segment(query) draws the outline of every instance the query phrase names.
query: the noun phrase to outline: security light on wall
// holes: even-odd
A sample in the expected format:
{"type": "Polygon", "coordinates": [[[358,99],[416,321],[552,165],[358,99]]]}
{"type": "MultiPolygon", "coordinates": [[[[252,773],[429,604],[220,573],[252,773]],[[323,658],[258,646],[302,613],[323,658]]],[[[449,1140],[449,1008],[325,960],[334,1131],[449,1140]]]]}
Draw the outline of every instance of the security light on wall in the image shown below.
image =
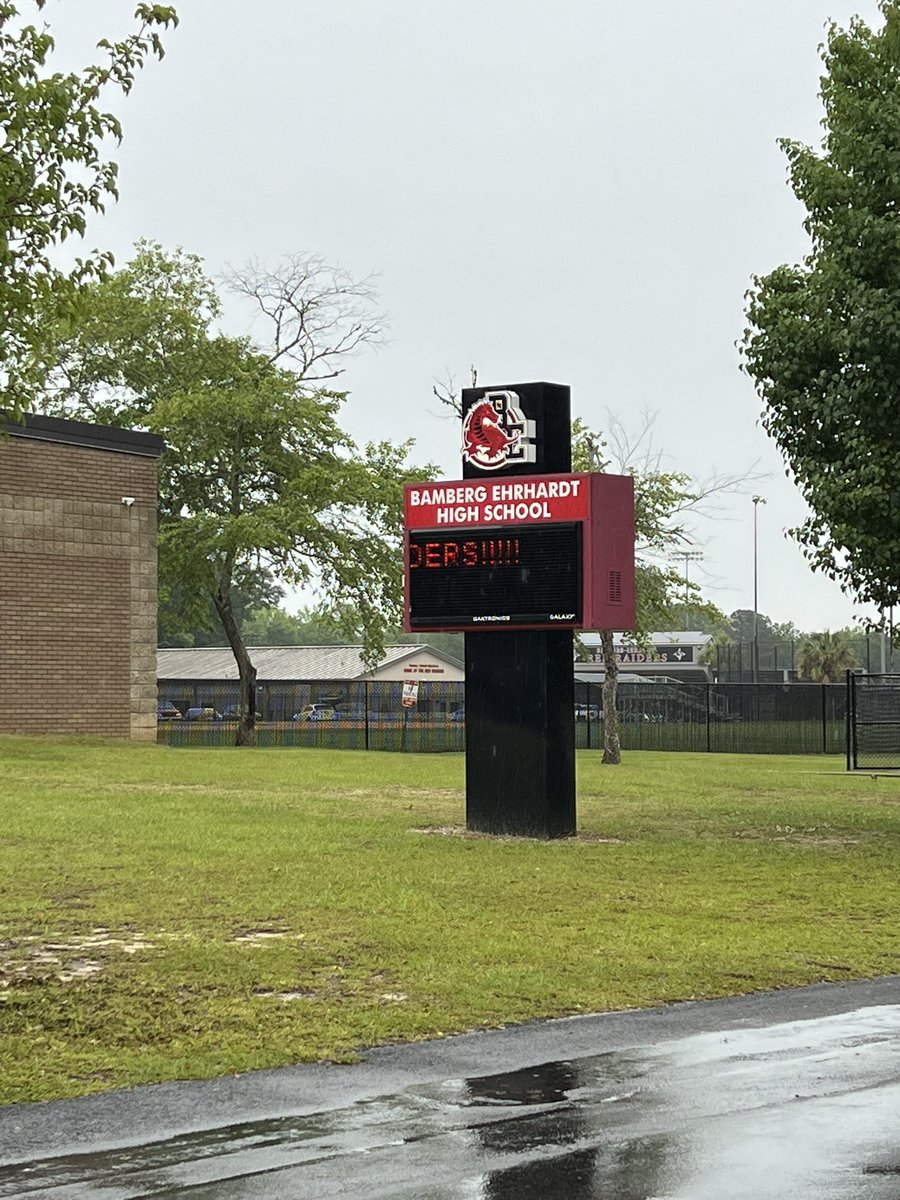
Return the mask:
{"type": "Polygon", "coordinates": [[[130,508],[135,504],[135,498],[130,496],[122,496],[122,504],[130,508]]]}

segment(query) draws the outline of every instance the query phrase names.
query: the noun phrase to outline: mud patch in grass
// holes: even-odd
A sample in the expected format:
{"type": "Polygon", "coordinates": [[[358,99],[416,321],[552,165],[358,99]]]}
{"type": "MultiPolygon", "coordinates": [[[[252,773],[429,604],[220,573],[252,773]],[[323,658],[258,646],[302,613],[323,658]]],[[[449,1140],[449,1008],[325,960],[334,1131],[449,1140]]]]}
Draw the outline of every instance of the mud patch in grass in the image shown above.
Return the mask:
{"type": "Polygon", "coordinates": [[[85,937],[53,940],[32,936],[26,936],[0,941],[0,991],[28,981],[55,979],[65,984],[88,979],[101,973],[112,956],[132,955],[141,950],[155,948],[154,943],[131,931],[116,931],[103,927],[98,927],[85,937]]]}

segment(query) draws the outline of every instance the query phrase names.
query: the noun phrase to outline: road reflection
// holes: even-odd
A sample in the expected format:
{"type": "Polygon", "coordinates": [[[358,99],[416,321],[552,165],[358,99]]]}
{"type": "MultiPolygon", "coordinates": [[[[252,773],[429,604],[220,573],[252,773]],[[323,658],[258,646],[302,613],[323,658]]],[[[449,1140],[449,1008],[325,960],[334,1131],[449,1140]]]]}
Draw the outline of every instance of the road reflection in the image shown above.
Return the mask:
{"type": "Polygon", "coordinates": [[[900,1168],[895,1134],[900,1120],[900,1008],[885,1006],[820,1019],[705,1034],[498,1073],[414,1084],[404,1089],[350,1099],[319,1111],[243,1122],[120,1148],[100,1148],[0,1167],[0,1198],[22,1200],[326,1200],[645,1200],[782,1200],[788,1196],[829,1200],[899,1200],[900,1168]]]}

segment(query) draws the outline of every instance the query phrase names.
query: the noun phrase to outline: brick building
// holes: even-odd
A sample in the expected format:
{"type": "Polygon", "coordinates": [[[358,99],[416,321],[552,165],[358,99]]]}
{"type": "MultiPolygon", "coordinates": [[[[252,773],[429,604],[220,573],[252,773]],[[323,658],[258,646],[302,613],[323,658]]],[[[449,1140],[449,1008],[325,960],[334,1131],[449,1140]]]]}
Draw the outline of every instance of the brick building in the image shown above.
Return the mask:
{"type": "Polygon", "coordinates": [[[24,425],[9,424],[0,430],[0,733],[84,733],[152,740],[156,735],[157,461],[164,445],[158,436],[48,417],[28,416],[24,425]]]}

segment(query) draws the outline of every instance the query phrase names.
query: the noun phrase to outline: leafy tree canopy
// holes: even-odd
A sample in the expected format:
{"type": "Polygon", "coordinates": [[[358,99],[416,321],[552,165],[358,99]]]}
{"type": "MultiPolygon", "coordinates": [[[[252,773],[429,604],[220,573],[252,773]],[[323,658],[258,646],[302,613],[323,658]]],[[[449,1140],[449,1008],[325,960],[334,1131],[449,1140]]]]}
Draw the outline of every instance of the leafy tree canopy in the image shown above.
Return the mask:
{"type": "Polygon", "coordinates": [[[780,266],[767,275],[756,277],[748,296],[748,323],[743,342],[744,363],[764,403],[763,424],[773,436],[813,513],[795,532],[811,564],[881,611],[900,602],[900,344],[900,0],[882,0],[883,27],[875,32],[857,17],[844,29],[831,25],[823,51],[824,139],[819,149],[784,140],[792,189],[806,209],[805,227],[811,239],[811,251],[801,264],[780,266]]]}
{"type": "Polygon", "coordinates": [[[0,369],[1,411],[17,419],[43,383],[49,360],[46,330],[49,318],[71,315],[83,285],[102,276],[112,261],[110,254],[93,250],[65,271],[53,261],[53,250],[73,235],[84,236],[90,212],[102,212],[108,199],[117,197],[117,166],[104,157],[104,141],[122,138],[119,118],[102,107],[102,96],[111,88],[127,93],[148,56],[163,57],[159,28],[178,23],[174,7],[140,2],[134,13],[137,29],[119,41],[104,39],[98,45],[104,60],[77,73],[52,71],[48,65],[55,43],[47,26],[29,23],[25,14],[31,6],[36,12],[44,8],[45,0],[23,3],[0,2],[0,110],[3,134],[0,149],[0,369]]]}
{"type": "MultiPolygon", "coordinates": [[[[197,647],[222,645],[224,634],[210,597],[200,620],[188,620],[188,613],[196,617],[196,605],[185,595],[183,582],[160,580],[158,618],[158,645],[164,647],[197,647]]],[[[293,620],[277,606],[284,597],[284,590],[278,583],[271,571],[261,566],[242,566],[236,570],[232,588],[233,605],[238,623],[248,631],[248,643],[277,644],[266,638],[257,639],[250,631],[255,620],[262,624],[267,614],[280,614],[287,620],[293,620]]]]}
{"type": "Polygon", "coordinates": [[[733,611],[728,620],[728,632],[735,643],[749,643],[754,641],[755,634],[758,628],[758,644],[763,645],[771,645],[794,640],[801,635],[792,622],[777,623],[761,612],[756,615],[752,610],[740,609],[733,611]]]}
{"type": "Polygon", "coordinates": [[[243,624],[244,635],[249,645],[272,645],[276,646],[299,645],[330,645],[336,642],[336,633],[326,613],[310,608],[301,609],[297,614],[292,614],[277,606],[260,608],[250,613],[243,624]]]}
{"type": "Polygon", "coordinates": [[[636,586],[637,616],[634,631],[639,638],[655,631],[682,628],[687,608],[694,629],[710,625],[721,628],[726,619],[718,607],[704,599],[696,582],[686,582],[683,565],[677,562],[678,551],[693,543],[689,519],[711,502],[716,494],[733,489],[738,481],[731,477],[699,481],[686,472],[665,468],[659,455],[652,449],[652,418],[645,417],[644,426],[636,438],[629,439],[618,421],[610,419],[610,442],[578,417],[573,420],[573,469],[581,471],[611,470],[633,475],[635,491],[636,586]]]}
{"type": "MultiPolygon", "coordinates": [[[[399,620],[402,567],[399,550],[403,483],[429,474],[408,464],[409,443],[356,445],[339,424],[344,394],[303,377],[304,360],[321,380],[340,373],[339,357],[358,344],[356,295],[346,313],[341,308],[346,281],[323,297],[314,322],[309,315],[309,291],[295,309],[273,306],[278,338],[295,329],[284,345],[267,346],[216,332],[219,300],[197,257],[142,242],[134,260],[122,270],[91,286],[73,319],[57,323],[55,354],[58,365],[44,401],[48,409],[161,432],[167,442],[160,469],[160,578],[169,614],[179,631],[208,627],[211,604],[240,667],[242,703],[240,741],[253,741],[256,678],[239,609],[249,583],[271,576],[290,584],[315,586],[337,635],[361,633],[367,662],[379,658],[387,630],[399,620]]],[[[299,260],[291,260],[284,291],[289,294],[299,260]]]]}
{"type": "MultiPolygon", "coordinates": [[[[689,525],[691,517],[710,507],[718,494],[732,491],[748,481],[750,476],[717,476],[704,480],[694,478],[686,472],[669,470],[653,445],[654,416],[644,413],[643,425],[636,436],[629,436],[622,422],[610,413],[605,436],[591,429],[581,417],[572,420],[572,466],[575,471],[612,471],[633,476],[635,494],[635,552],[637,613],[634,633],[639,641],[651,632],[680,627],[686,603],[696,619],[723,627],[727,620],[717,607],[703,599],[696,584],[686,582],[683,572],[669,560],[693,541],[689,525]]],[[[617,669],[612,630],[599,631],[605,671],[603,690],[604,728],[604,763],[620,763],[620,739],[616,705],[617,669]]],[[[462,399],[453,377],[433,386],[433,396],[460,417],[462,413],[462,399]]],[[[477,383],[477,371],[470,367],[472,387],[477,383]]]]}
{"type": "MultiPolygon", "coordinates": [[[[338,629],[332,615],[326,607],[305,607],[294,615],[277,606],[258,607],[246,617],[242,626],[248,645],[329,645],[342,640],[357,643],[363,639],[364,633],[361,625],[354,629],[345,623],[338,629]]],[[[399,625],[385,629],[384,639],[387,644],[426,644],[462,661],[464,654],[464,635],[460,633],[442,633],[430,632],[426,635],[405,632],[399,625]]]]}
{"type": "MultiPolygon", "coordinates": [[[[607,438],[592,430],[578,417],[572,422],[572,468],[585,471],[612,470],[633,476],[635,496],[635,532],[636,634],[638,641],[655,631],[679,627],[686,604],[695,617],[724,624],[724,615],[713,605],[703,600],[695,583],[687,583],[680,568],[667,560],[691,543],[690,516],[699,512],[719,493],[734,489],[740,481],[732,477],[715,477],[706,481],[694,479],[686,472],[667,469],[652,444],[653,418],[645,415],[644,424],[636,438],[628,438],[620,421],[610,415],[607,438]]],[[[616,703],[618,669],[611,630],[599,631],[605,671],[603,687],[604,735],[603,763],[618,764],[621,758],[620,734],[616,703]]]]}

